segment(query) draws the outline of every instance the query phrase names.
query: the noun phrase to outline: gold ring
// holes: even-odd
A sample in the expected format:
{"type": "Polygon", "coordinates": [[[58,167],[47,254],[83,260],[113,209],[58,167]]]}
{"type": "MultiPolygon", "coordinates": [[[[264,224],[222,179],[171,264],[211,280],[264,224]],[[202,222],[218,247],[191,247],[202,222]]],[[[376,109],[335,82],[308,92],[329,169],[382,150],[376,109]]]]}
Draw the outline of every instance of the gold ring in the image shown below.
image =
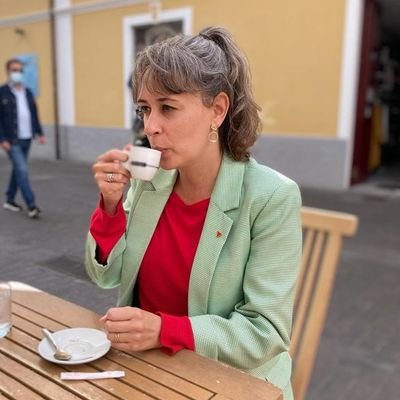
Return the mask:
{"type": "Polygon", "coordinates": [[[120,343],[120,334],[118,333],[114,333],[114,336],[115,340],[114,340],[116,343],[120,343]]]}
{"type": "Polygon", "coordinates": [[[109,184],[110,183],[114,182],[114,174],[112,173],[107,173],[106,176],[106,180],[109,184]]]}

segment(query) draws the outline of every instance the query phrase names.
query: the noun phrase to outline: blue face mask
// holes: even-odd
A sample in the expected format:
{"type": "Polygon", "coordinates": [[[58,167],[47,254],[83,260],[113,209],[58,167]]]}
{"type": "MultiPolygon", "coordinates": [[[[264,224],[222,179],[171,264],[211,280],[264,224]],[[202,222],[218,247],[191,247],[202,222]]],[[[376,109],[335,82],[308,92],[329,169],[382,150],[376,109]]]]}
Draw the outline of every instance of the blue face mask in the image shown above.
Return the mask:
{"type": "Polygon", "coordinates": [[[15,72],[11,72],[10,77],[11,82],[18,84],[22,82],[23,78],[23,74],[22,72],[18,72],[14,71],[15,72]]]}

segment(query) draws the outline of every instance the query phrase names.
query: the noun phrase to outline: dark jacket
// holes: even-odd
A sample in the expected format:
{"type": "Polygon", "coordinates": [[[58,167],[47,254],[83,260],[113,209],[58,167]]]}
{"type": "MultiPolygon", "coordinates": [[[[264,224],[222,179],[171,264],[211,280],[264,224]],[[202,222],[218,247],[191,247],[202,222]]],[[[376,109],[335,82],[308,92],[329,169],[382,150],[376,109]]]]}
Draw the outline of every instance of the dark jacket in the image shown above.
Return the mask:
{"type": "MultiPolygon", "coordinates": [[[[16,99],[8,84],[0,86],[0,141],[8,141],[11,143],[15,143],[18,138],[18,123],[16,99]]],[[[26,87],[26,95],[31,117],[32,129],[33,138],[36,135],[43,135],[42,128],[39,119],[35,100],[31,91],[26,87]]]]}

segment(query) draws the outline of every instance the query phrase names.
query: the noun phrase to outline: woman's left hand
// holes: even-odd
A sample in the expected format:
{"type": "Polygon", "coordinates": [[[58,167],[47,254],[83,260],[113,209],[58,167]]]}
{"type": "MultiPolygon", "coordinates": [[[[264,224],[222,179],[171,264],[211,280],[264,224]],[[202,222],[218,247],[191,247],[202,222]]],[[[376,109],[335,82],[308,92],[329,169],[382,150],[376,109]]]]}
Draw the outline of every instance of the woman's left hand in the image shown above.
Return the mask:
{"type": "Polygon", "coordinates": [[[111,342],[113,347],[122,351],[141,351],[161,347],[160,341],[161,317],[155,314],[143,310],[139,308],[131,307],[110,308],[105,315],[100,320],[104,327],[107,333],[107,337],[111,342]]]}

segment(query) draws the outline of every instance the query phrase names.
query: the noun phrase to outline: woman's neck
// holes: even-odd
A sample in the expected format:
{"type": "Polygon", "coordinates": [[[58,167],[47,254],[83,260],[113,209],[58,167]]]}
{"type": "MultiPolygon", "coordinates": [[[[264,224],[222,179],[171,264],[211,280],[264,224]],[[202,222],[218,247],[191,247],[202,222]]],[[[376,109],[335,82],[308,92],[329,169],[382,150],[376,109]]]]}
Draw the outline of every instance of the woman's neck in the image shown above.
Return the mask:
{"type": "Polygon", "coordinates": [[[204,199],[210,198],[212,192],[214,188],[215,182],[218,174],[222,159],[222,155],[220,155],[206,163],[203,162],[200,167],[193,165],[186,168],[179,169],[179,174],[174,189],[181,199],[187,204],[192,204],[204,199]]]}

